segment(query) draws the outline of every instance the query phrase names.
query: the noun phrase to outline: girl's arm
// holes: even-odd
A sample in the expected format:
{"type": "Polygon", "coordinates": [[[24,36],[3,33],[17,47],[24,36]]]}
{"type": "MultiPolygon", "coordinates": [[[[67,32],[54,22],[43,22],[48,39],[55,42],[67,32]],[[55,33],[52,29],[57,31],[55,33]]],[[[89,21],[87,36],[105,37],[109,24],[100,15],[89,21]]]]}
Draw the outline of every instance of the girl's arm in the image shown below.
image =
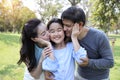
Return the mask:
{"type": "Polygon", "coordinates": [[[81,47],[79,42],[78,41],[78,37],[80,34],[82,30],[82,26],[80,31],[80,27],[79,24],[75,23],[72,30],[72,34],[71,37],[74,49],[73,53],[74,51],[73,56],[75,60],[76,60],[78,64],[80,64],[84,61],[80,60],[83,59],[87,57],[87,53],[85,49],[82,47],[81,47]]]}
{"type": "Polygon", "coordinates": [[[79,28],[79,24],[75,23],[72,30],[72,34],[71,37],[73,45],[75,52],[79,50],[80,46],[80,45],[77,38],[80,33],[79,28]]]}

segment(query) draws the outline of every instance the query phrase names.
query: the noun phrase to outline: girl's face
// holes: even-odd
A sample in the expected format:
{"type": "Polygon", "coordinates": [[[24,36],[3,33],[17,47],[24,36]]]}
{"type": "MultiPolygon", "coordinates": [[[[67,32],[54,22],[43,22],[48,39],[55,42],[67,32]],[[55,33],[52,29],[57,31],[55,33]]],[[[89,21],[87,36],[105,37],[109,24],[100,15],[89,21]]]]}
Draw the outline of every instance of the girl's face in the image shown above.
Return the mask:
{"type": "Polygon", "coordinates": [[[47,30],[47,26],[46,28],[45,24],[42,23],[38,25],[37,33],[38,35],[37,34],[38,38],[42,38],[44,40],[49,41],[49,34],[47,30]]]}
{"type": "Polygon", "coordinates": [[[52,23],[49,27],[49,32],[50,40],[54,42],[56,44],[62,44],[60,43],[64,42],[64,36],[65,38],[64,33],[62,26],[58,23],[52,23]]]}

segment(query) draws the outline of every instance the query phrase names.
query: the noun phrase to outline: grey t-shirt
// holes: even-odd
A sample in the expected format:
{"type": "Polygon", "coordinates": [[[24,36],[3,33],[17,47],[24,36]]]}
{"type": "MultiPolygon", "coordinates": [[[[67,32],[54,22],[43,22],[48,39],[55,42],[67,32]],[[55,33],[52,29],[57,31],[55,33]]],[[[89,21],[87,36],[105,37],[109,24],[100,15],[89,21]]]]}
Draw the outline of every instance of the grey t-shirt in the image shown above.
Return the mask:
{"type": "Polygon", "coordinates": [[[111,47],[110,47],[108,39],[104,32],[101,31],[93,28],[89,28],[89,30],[86,36],[80,41],[79,42],[81,46],[87,50],[87,54],[89,59],[89,63],[87,67],[82,67],[78,66],[78,74],[84,78],[88,79],[89,80],[99,80],[104,79],[109,77],[109,68],[113,67],[114,63],[113,55],[111,49],[111,47]]]}

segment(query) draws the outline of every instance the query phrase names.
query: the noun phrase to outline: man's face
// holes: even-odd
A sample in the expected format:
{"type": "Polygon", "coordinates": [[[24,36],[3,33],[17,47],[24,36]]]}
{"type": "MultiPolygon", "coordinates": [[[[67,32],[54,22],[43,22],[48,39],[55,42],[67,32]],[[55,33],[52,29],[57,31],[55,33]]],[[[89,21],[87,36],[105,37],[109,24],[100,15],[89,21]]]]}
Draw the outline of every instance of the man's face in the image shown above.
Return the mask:
{"type": "Polygon", "coordinates": [[[71,21],[67,19],[63,19],[62,22],[63,20],[65,34],[67,37],[71,37],[72,29],[74,25],[75,24],[71,21]]]}

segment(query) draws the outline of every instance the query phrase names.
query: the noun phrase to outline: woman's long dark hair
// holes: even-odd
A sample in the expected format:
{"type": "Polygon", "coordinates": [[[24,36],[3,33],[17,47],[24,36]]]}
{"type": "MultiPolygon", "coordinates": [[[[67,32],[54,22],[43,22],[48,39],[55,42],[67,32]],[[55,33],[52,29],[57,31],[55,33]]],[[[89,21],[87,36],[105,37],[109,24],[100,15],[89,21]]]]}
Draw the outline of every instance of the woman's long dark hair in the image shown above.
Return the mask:
{"type": "Polygon", "coordinates": [[[22,44],[20,51],[20,58],[18,62],[19,66],[23,61],[28,67],[29,72],[32,71],[33,68],[36,67],[37,63],[36,64],[35,51],[35,42],[30,39],[33,38],[37,37],[37,29],[39,24],[41,24],[41,21],[40,20],[35,18],[36,19],[32,19],[26,22],[22,30],[21,36],[21,40],[22,44]]]}

